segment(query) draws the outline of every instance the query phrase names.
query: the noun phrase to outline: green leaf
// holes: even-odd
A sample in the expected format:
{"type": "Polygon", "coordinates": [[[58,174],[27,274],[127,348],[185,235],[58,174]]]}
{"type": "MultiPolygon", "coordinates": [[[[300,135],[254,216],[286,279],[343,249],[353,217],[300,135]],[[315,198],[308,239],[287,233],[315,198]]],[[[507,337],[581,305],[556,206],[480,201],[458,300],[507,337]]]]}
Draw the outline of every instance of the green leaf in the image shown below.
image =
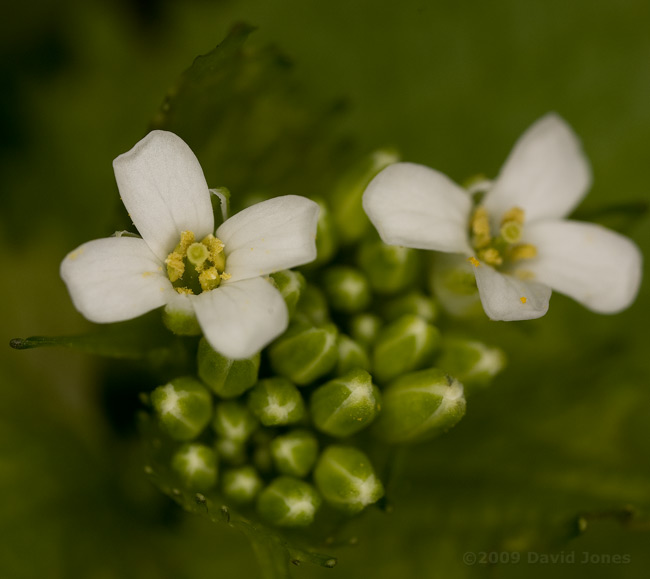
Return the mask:
{"type": "Polygon", "coordinates": [[[169,130],[179,135],[189,144],[200,160],[210,186],[227,186],[233,194],[232,203],[235,210],[243,208],[245,194],[267,197],[283,194],[322,195],[329,191],[350,150],[343,147],[337,126],[344,109],[337,103],[308,104],[295,84],[291,61],[274,46],[259,47],[248,40],[255,28],[245,23],[233,26],[225,40],[209,53],[199,56],[170,91],[151,128],[169,130]]]}

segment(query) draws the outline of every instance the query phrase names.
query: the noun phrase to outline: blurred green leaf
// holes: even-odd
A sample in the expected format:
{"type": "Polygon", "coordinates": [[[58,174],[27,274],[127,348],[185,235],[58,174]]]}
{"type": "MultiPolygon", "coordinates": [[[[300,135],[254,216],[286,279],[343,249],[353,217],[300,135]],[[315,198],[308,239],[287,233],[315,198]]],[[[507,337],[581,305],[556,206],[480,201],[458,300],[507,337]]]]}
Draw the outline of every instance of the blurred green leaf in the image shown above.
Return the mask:
{"type": "Polygon", "coordinates": [[[329,190],[350,151],[337,127],[345,108],[340,102],[320,103],[308,97],[295,83],[291,61],[274,46],[260,46],[248,40],[255,28],[246,24],[238,24],[233,27],[224,41],[206,55],[199,56],[170,91],[151,128],[169,130],[179,135],[190,145],[201,161],[210,186],[226,186],[231,192],[234,209],[242,209],[244,195],[272,196],[285,194],[322,195],[329,190]]]}

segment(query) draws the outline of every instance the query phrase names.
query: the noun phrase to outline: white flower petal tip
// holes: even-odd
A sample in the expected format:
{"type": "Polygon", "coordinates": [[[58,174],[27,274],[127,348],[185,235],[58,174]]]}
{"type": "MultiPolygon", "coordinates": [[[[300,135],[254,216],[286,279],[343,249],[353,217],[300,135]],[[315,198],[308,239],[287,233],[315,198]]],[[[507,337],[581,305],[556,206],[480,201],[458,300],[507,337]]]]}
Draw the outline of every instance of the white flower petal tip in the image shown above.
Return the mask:
{"type": "Polygon", "coordinates": [[[227,260],[226,273],[230,275],[229,283],[269,274],[281,270],[299,266],[317,259],[316,234],[320,207],[315,202],[303,197],[292,195],[287,195],[270,199],[247,208],[231,217],[218,228],[217,237],[224,243],[227,260]]]}
{"type": "Polygon", "coordinates": [[[552,290],[548,286],[538,283],[520,280],[512,276],[502,274],[486,264],[479,264],[474,271],[481,301],[485,312],[490,319],[497,321],[519,321],[540,318],[547,313],[552,290]]]}
{"type": "Polygon", "coordinates": [[[208,188],[199,162],[189,146],[179,137],[171,132],[157,130],[151,132],[134,146],[131,150],[117,157],[113,163],[116,180],[123,201],[135,226],[151,249],[161,260],[177,245],[180,231],[193,231],[198,239],[214,232],[214,221],[208,188]]]}
{"type": "Polygon", "coordinates": [[[469,194],[443,174],[427,167],[411,163],[396,163],[385,168],[371,181],[363,195],[363,208],[384,242],[391,245],[400,245],[408,247],[446,252],[471,254],[466,231],[472,203],[469,194]]]}
{"type": "Polygon", "coordinates": [[[137,317],[166,303],[175,293],[159,261],[142,239],[130,237],[114,237],[87,242],[67,255],[60,266],[60,274],[67,286],[75,307],[89,320],[98,323],[106,323],[117,322],[137,317]]]}
{"type": "Polygon", "coordinates": [[[637,296],[642,278],[643,258],[638,246],[626,237],[599,225],[565,220],[554,220],[532,223],[526,232],[526,240],[538,247],[538,256],[527,269],[534,273],[537,280],[574,299],[593,311],[606,314],[618,313],[631,305],[637,296]]]}
{"type": "Polygon", "coordinates": [[[527,220],[531,221],[545,218],[561,218],[569,214],[583,198],[591,186],[592,176],[590,165],[584,153],[579,139],[568,124],[557,114],[549,113],[537,121],[520,137],[503,166],[492,188],[485,196],[484,205],[491,215],[500,215],[512,207],[520,207],[525,211],[527,220]]]}
{"type": "Polygon", "coordinates": [[[207,340],[213,348],[230,359],[242,359],[251,357],[285,331],[288,325],[288,313],[286,305],[281,295],[268,279],[258,277],[224,285],[217,290],[203,293],[192,300],[197,318],[207,340]]]}

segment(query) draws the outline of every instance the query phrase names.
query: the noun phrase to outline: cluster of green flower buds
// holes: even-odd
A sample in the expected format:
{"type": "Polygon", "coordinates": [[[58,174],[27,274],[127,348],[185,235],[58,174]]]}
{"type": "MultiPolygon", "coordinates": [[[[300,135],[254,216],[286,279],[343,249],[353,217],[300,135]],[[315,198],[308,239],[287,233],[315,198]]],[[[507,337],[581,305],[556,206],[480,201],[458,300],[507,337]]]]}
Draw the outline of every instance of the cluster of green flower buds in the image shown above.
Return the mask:
{"type": "Polygon", "coordinates": [[[154,414],[174,447],[169,464],[178,484],[191,491],[216,494],[225,502],[278,527],[301,527],[312,524],[326,508],[354,516],[383,497],[384,487],[377,464],[371,462],[387,445],[420,442],[450,430],[465,413],[465,388],[483,388],[505,366],[502,352],[478,341],[444,337],[438,326],[439,309],[437,301],[426,293],[425,262],[416,250],[385,245],[364,222],[358,223],[362,190],[384,162],[394,160],[390,153],[378,153],[344,180],[334,196],[342,199],[330,207],[322,200],[317,242],[319,259],[301,272],[283,271],[271,275],[290,312],[290,328],[261,353],[248,360],[230,360],[213,350],[204,338],[198,343],[196,376],[179,377],[155,389],[150,397],[154,414]],[[343,195],[346,181],[350,198],[343,195]]]}

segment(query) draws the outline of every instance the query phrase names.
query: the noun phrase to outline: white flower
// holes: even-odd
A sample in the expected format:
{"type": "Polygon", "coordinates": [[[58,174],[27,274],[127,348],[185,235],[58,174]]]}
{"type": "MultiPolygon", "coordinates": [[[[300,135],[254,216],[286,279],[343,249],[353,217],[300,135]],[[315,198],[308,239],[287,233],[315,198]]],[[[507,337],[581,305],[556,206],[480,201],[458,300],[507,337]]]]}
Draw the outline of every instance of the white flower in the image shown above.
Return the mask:
{"type": "Polygon", "coordinates": [[[126,153],[116,158],[113,165],[121,197],[142,238],[121,236],[89,241],[67,255],[61,265],[61,276],[67,285],[76,308],[89,320],[100,323],[116,322],[133,318],[164,305],[174,311],[194,312],[206,339],[218,351],[227,357],[237,359],[250,357],[284,331],[288,323],[288,312],[281,294],[265,276],[276,271],[308,263],[316,258],[315,238],[319,208],[317,204],[303,197],[289,195],[268,200],[243,210],[223,223],[214,234],[214,220],[209,190],[199,163],[189,146],[173,133],[154,130],[126,153]]]}
{"type": "Polygon", "coordinates": [[[484,310],[491,319],[508,321],[538,318],[546,313],[552,289],[566,294],[597,313],[615,313],[629,306],[637,295],[642,271],[642,256],[637,246],[626,237],[595,224],[572,221],[565,218],[582,200],[591,184],[591,171],[578,139],[569,126],[557,114],[548,114],[539,120],[521,136],[494,182],[483,183],[480,189],[486,192],[480,206],[474,207],[472,193],[460,187],[438,171],[412,163],[397,163],[386,168],[370,183],[363,197],[363,207],[385,243],[435,251],[464,254],[472,264],[484,310]]]}

